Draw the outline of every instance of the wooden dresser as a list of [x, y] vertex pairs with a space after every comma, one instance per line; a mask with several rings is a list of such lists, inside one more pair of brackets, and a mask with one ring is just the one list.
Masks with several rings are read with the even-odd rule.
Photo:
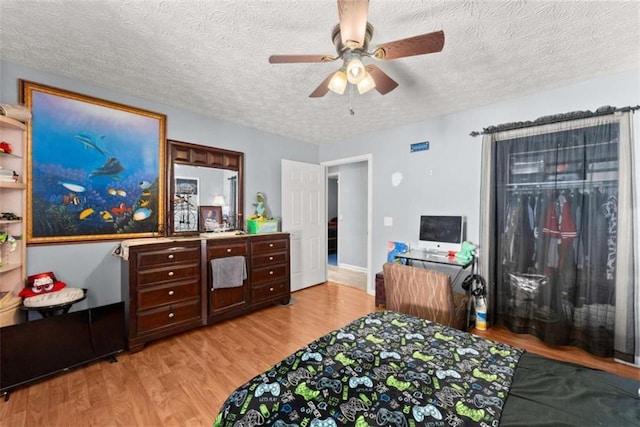
[[128, 262], [123, 262], [122, 275], [122, 294], [125, 301], [125, 312], [128, 318], [127, 336], [129, 349], [133, 352], [141, 350], [145, 342], [160, 338], [191, 329], [202, 324], [201, 295], [201, 245], [199, 240], [134, 246], [130, 248]]
[[[284, 233], [250, 235], [242, 238], [218, 239], [210, 239], [206, 241], [207, 284], [208, 290], [209, 309], [207, 323], [212, 323], [233, 317], [277, 303], [288, 304], [290, 297], [290, 284], [289, 235]], [[211, 275], [211, 268], [207, 267], [213, 258], [244, 255], [247, 268], [247, 277], [242, 287], [233, 288], [215, 289]]]
[[[290, 257], [289, 234], [285, 233], [264, 234], [207, 238], [189, 238], [166, 241], [150, 239], [148, 243], [131, 245], [127, 249], [128, 255], [122, 264], [122, 291], [127, 319], [127, 336], [129, 349], [132, 353], [141, 350], [145, 343], [204, 325], [221, 321], [278, 303], [288, 304], [290, 299]], [[248, 275], [241, 286], [226, 288], [216, 288], [213, 283], [211, 260], [231, 256], [244, 256]]]

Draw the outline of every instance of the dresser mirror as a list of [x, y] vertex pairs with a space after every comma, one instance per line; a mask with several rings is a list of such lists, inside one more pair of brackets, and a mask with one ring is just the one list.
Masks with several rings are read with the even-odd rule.
[[167, 226], [169, 235], [198, 234], [202, 232], [220, 232], [241, 229], [243, 222], [243, 153], [229, 150], [172, 140], [168, 140], [168, 171]]

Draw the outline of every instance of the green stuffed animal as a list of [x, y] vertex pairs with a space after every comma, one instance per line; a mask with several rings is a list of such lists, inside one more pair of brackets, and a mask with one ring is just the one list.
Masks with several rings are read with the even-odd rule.
[[470, 242], [464, 241], [461, 246], [461, 250], [456, 253], [455, 257], [458, 263], [463, 265], [468, 263], [472, 261], [475, 255], [476, 246]]

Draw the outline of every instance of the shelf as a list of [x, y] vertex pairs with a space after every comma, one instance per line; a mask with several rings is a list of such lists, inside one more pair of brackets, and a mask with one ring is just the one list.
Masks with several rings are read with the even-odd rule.
[[8, 263], [1, 267], [0, 268], [0, 274], [7, 273], [7, 272], [15, 270], [20, 268], [23, 266], [19, 263]]
[[510, 183], [505, 185], [510, 190], [516, 190], [519, 188], [538, 188], [542, 189], [549, 188], [553, 189], [555, 188], [560, 189], [583, 188], [595, 188], [602, 186], [618, 185], [618, 180], [598, 180], [600, 181], [580, 180], [570, 181], [545, 181], [525, 183]]
[[22, 157], [11, 153], [1, 152], [0, 153], [0, 157], [12, 158], [21, 159]]
[[27, 126], [26, 124], [21, 122], [14, 119], [12, 119], [2, 115], [0, 115], [0, 127], [17, 129], [20, 130], [25, 131], [27, 130]]
[[13, 224], [17, 224], [22, 222], [22, 220], [4, 220], [0, 219], [0, 225], [6, 225]]
[[26, 185], [24, 183], [4, 182], [0, 182], [0, 188], [5, 189], [17, 189], [22, 190], [26, 189]]

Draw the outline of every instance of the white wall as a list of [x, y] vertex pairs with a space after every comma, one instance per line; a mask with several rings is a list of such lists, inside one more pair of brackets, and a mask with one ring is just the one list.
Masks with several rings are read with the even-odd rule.
[[[280, 216], [281, 203], [280, 192], [280, 159], [285, 158], [305, 162], [317, 162], [318, 146], [240, 126], [195, 113], [135, 97], [106, 90], [96, 85], [72, 80], [5, 62], [0, 61], [0, 103], [18, 103], [18, 79], [23, 79], [167, 115], [167, 138], [182, 141], [245, 152], [245, 195], [244, 206], [245, 212], [252, 212], [256, 192], [262, 192], [266, 195], [269, 209], [274, 216]], [[78, 309], [121, 301], [120, 279], [120, 259], [110, 254], [119, 242], [29, 246], [27, 250], [27, 275], [53, 270], [58, 278], [75, 287], [85, 287], [89, 289], [87, 300], [73, 307]]]
[[[320, 161], [324, 162], [371, 153], [373, 177], [372, 273], [379, 271], [386, 258], [387, 242], [391, 240], [413, 242], [418, 240], [419, 218], [421, 214], [458, 214], [467, 216], [467, 239], [477, 244], [479, 233], [479, 206], [481, 137], [471, 137], [469, 133], [493, 125], [510, 122], [532, 120], [542, 116], [579, 110], [594, 110], [604, 105], [623, 107], [640, 103], [640, 69], [563, 87], [462, 112], [395, 128], [384, 132], [363, 135], [333, 144], [320, 147]], [[413, 153], [408, 152], [410, 143], [430, 141], [430, 150]], [[404, 175], [399, 187], [392, 187], [391, 176], [395, 171]], [[393, 227], [383, 227], [384, 216], [393, 217]], [[640, 122], [636, 113], [635, 121], [637, 130]], [[640, 147], [640, 141], [636, 135], [635, 146]]]

